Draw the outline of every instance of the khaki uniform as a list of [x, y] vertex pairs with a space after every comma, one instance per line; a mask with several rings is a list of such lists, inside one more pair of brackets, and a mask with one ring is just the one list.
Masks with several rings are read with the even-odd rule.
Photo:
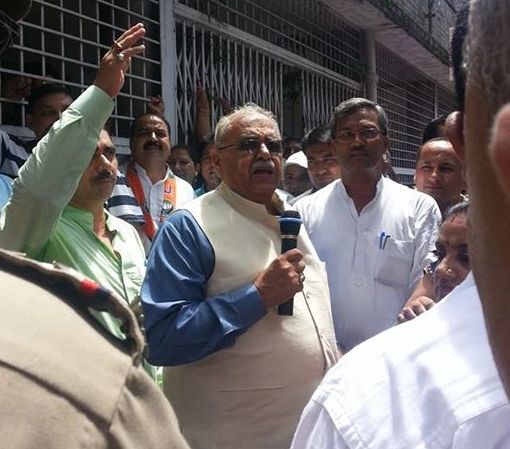
[[[139, 363], [144, 341], [134, 315], [122, 301], [65, 269], [32, 261], [0, 250], [0, 427], [0, 448], [141, 448], [190, 449], [181, 434], [173, 411], [157, 387], [145, 373]], [[111, 336], [90, 314], [89, 308], [107, 311], [122, 320], [127, 328], [126, 341], [120, 341]]]

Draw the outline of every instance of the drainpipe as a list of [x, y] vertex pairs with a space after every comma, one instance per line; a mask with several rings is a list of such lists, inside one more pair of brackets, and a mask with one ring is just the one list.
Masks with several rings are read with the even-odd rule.
[[366, 86], [366, 95], [367, 99], [377, 102], [377, 94], [378, 78], [376, 60], [376, 51], [375, 30], [371, 29], [365, 31], [366, 39], [366, 57], [367, 63]]

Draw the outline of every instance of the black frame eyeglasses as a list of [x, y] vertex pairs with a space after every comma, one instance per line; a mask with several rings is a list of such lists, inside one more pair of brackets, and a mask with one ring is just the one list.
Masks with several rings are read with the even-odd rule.
[[259, 151], [262, 145], [263, 144], [271, 154], [276, 155], [282, 154], [283, 150], [283, 145], [281, 140], [275, 140], [269, 139], [265, 140], [261, 140], [254, 138], [247, 138], [243, 139], [236, 143], [223, 146], [216, 149], [223, 150], [231, 148], [236, 148], [240, 152], [244, 154], [253, 154]]
[[356, 136], [360, 137], [363, 141], [367, 142], [372, 141], [378, 138], [382, 133], [378, 128], [372, 127], [364, 128], [357, 132], [347, 131], [342, 131], [337, 134], [334, 140], [339, 143], [349, 144], [353, 142]]

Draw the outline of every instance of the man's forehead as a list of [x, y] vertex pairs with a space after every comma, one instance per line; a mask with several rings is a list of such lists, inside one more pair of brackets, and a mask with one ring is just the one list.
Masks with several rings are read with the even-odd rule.
[[190, 160], [191, 158], [189, 153], [188, 150], [187, 150], [183, 148], [172, 148], [171, 158], [174, 159], [185, 159]]
[[439, 141], [437, 142], [431, 142], [424, 145], [420, 152], [419, 160], [426, 159], [449, 159], [458, 160], [458, 157], [451, 143], [447, 141]]
[[115, 146], [110, 136], [107, 131], [103, 130], [102, 130], [99, 137], [98, 143], [96, 147], [96, 151], [99, 150], [107, 148], [115, 149]]
[[337, 129], [345, 128], [351, 126], [358, 123], [362, 124], [364, 123], [369, 124], [378, 123], [378, 114], [375, 110], [367, 108], [362, 108], [355, 111], [336, 120], [335, 127]]
[[315, 143], [317, 144], [312, 144], [307, 146], [306, 149], [306, 154], [308, 158], [313, 157], [331, 154], [333, 154], [333, 149], [330, 143]]
[[232, 120], [231, 125], [228, 131], [243, 132], [241, 133], [246, 134], [250, 132], [254, 132], [263, 128], [265, 132], [276, 134], [280, 135], [279, 129], [277, 125], [274, 120], [262, 114], [256, 113], [252, 113], [248, 114], [244, 114], [237, 117]]
[[146, 116], [137, 121], [135, 127], [135, 131], [140, 131], [142, 130], [154, 128], [167, 130], [166, 123], [160, 118], [156, 116]]

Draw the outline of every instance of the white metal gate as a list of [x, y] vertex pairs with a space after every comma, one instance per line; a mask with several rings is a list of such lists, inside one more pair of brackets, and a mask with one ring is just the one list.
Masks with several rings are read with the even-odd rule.
[[336, 81], [315, 75], [309, 72], [302, 72], [302, 88], [303, 108], [302, 106], [304, 127], [305, 133], [317, 126], [326, 124], [330, 121], [334, 108], [341, 102], [350, 98], [360, 96], [360, 90]]
[[177, 78], [178, 138], [187, 141], [191, 138], [195, 120], [196, 109], [194, 100], [197, 83], [201, 83], [209, 94], [211, 109], [211, 130], [221, 114], [220, 98], [225, 98], [233, 105], [240, 105], [248, 102], [252, 102], [275, 113], [281, 124], [282, 90], [282, 75], [283, 63], [261, 51], [220, 35], [214, 33], [186, 20], [179, 20], [176, 26], [177, 66]]
[[[348, 78], [340, 72], [359, 75], [359, 48], [358, 35], [353, 36], [343, 44], [348, 53], [335, 46], [340, 41], [333, 32], [340, 33], [340, 24], [328, 16], [331, 27], [336, 26], [333, 31], [322, 30], [322, 35], [314, 36], [306, 29], [307, 21], [301, 28], [266, 8], [276, 5], [262, 2], [256, 3], [246, 0], [226, 4], [218, 1], [185, 0], [175, 3], [177, 76], [175, 83], [175, 103], [177, 107], [175, 122], [179, 141], [189, 142], [192, 133], [196, 112], [194, 99], [195, 85], [200, 81], [209, 93], [212, 108], [211, 130], [221, 113], [217, 99], [223, 97], [236, 105], [253, 102], [273, 111], [277, 116], [283, 132], [301, 135], [306, 131], [329, 120], [334, 107], [341, 101], [361, 93], [360, 82]], [[290, 107], [287, 98], [291, 89], [298, 96]], [[303, 7], [310, 7], [311, 0], [295, 2]], [[338, 61], [333, 58], [335, 50], [338, 54]]]

